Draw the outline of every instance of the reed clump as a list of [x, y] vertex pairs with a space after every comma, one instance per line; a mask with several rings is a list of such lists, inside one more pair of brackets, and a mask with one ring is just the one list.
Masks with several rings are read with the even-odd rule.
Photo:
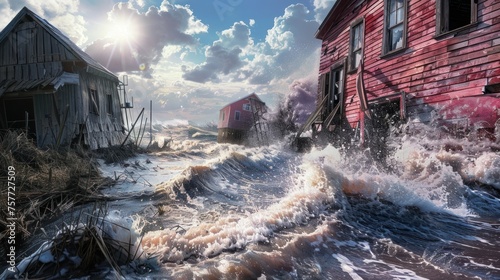
[[104, 206], [96, 203], [90, 214], [81, 212], [79, 216], [68, 222], [63, 224], [54, 237], [47, 240], [33, 253], [21, 261], [17, 266], [17, 271], [13, 272], [6, 270], [0, 277], [27, 277], [39, 279], [56, 278], [70, 279], [90, 275], [99, 278], [105, 278], [110, 273], [105, 267], [110, 267], [115, 277], [124, 277], [120, 267], [128, 264], [135, 260], [139, 260], [142, 255], [141, 239], [138, 233], [127, 225], [117, 220], [118, 216], [108, 213]]
[[[25, 134], [12, 131], [6, 131], [0, 135], [0, 182], [7, 182], [10, 178], [12, 188], [0, 187], [0, 236], [2, 241], [1, 252], [7, 245], [3, 237], [8, 233], [7, 224], [7, 218], [13, 217], [8, 212], [8, 196], [15, 197], [15, 207], [13, 207], [16, 220], [16, 246], [21, 246], [23, 241], [32, 235], [41, 225], [43, 221], [61, 213], [78, 204], [103, 199], [98, 190], [107, 180], [101, 177], [96, 165], [92, 159], [85, 151], [76, 149], [39, 149]], [[0, 259], [6, 255], [2, 253]]]

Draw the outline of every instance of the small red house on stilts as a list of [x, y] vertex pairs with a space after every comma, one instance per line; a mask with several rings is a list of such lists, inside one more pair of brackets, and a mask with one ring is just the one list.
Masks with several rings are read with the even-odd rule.
[[225, 106], [220, 111], [218, 126], [218, 143], [227, 143], [242, 144], [248, 139], [250, 130], [253, 128], [256, 139], [260, 144], [266, 138], [265, 133], [267, 125], [263, 122], [264, 120], [263, 116], [267, 111], [267, 105], [254, 93]]
[[338, 0], [316, 33], [316, 38], [322, 41], [317, 109], [305, 125], [305, 129], [312, 128], [316, 135], [326, 131], [330, 135], [348, 135], [347, 140], [358, 139], [362, 142], [384, 140], [390, 123], [405, 120], [415, 123], [436, 124], [452, 134], [463, 133], [475, 133], [480, 136], [494, 138], [494, 130], [500, 128], [500, 1], [491, 0]]

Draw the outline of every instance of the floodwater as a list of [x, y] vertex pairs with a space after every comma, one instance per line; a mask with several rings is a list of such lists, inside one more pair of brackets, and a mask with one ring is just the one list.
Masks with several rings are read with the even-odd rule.
[[297, 154], [289, 150], [283, 142], [266, 147], [247, 147], [216, 143], [214, 133], [182, 125], [158, 126], [156, 134], [173, 139], [171, 150], [139, 156], [128, 160], [128, 165], [100, 165], [104, 175], [118, 179], [118, 184], [102, 191], [111, 198], [107, 208], [118, 219], [128, 220], [131, 231], [140, 235], [141, 256], [133, 265], [121, 267], [125, 279], [500, 279], [500, 154], [491, 143], [430, 139], [426, 136], [403, 137], [394, 141], [385, 168], [368, 159], [367, 151], [354, 153], [344, 152], [331, 146], [316, 148], [306, 154]]

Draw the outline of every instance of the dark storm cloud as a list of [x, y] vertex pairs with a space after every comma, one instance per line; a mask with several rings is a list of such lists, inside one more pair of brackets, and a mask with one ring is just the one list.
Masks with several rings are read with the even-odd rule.
[[113, 71], [128, 71], [147, 70], [149, 66], [157, 64], [162, 57], [162, 51], [165, 46], [170, 45], [195, 46], [198, 42], [194, 35], [202, 32], [206, 32], [207, 28], [203, 23], [195, 18], [191, 10], [186, 6], [174, 5], [165, 0], [160, 7], [150, 7], [144, 14], [136, 9], [129, 3], [121, 3], [115, 4], [112, 11], [108, 13], [109, 20], [109, 24], [127, 24], [130, 28], [134, 30], [133, 36], [127, 40], [117, 40], [112, 38], [108, 38], [97, 40], [87, 47], [86, 52]]
[[289, 104], [292, 109], [293, 119], [298, 123], [304, 123], [309, 116], [315, 108], [316, 97], [317, 87], [317, 81], [313, 78], [309, 78], [311, 79], [299, 80], [294, 81], [290, 87], [290, 94], [286, 97], [285, 104]]

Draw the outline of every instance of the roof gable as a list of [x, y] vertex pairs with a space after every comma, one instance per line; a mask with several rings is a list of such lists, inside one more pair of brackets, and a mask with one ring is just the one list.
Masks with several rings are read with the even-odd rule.
[[82, 61], [89, 67], [98, 72], [106, 74], [109, 78], [118, 80], [115, 74], [110, 71], [96, 61], [81, 49], [63, 33], [58, 29], [52, 25], [50, 23], [33, 12], [26, 7], [24, 7], [11, 21], [0, 33], [0, 44], [7, 39], [10, 33], [15, 32], [17, 27], [25, 21], [32, 21], [39, 25], [44, 30], [48, 33], [58, 42], [64, 47], [78, 60]]
[[265, 104], [255, 93], [253, 93], [251, 94], [239, 99], [224, 106], [221, 110], [234, 104], [246, 99], [255, 99], [259, 102]]
[[315, 35], [316, 39], [324, 39], [324, 37], [328, 32], [335, 24], [335, 21], [342, 18], [342, 15], [348, 6], [353, 5], [357, 7], [366, 1], [364, 0], [337, 0], [334, 5], [325, 18], [318, 29]]

